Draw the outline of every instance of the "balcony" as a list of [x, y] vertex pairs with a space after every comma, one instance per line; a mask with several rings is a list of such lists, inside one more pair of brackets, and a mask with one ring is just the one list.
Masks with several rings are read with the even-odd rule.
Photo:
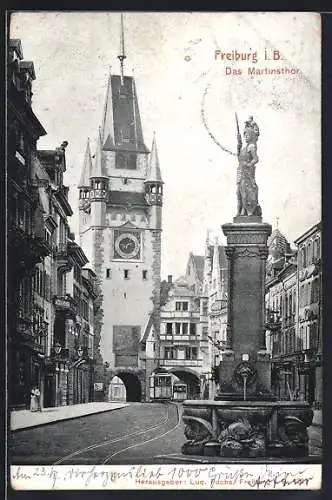
[[32, 233], [28, 233], [22, 228], [16, 225], [12, 225], [8, 230], [7, 234], [8, 254], [8, 262], [11, 261], [15, 269], [19, 270], [20, 266], [28, 272], [34, 268], [36, 264], [42, 261], [42, 259], [51, 253], [51, 248], [48, 244], [45, 239]]
[[68, 244], [66, 241], [65, 243], [61, 242], [56, 245], [54, 249], [54, 254], [55, 258], [59, 259], [66, 258], [68, 255]]
[[64, 269], [70, 271], [73, 265], [70, 258], [69, 246], [67, 242], [62, 242], [57, 244], [54, 248], [54, 257], [58, 267], [64, 268]]
[[164, 322], [168, 321], [172, 319], [185, 319], [189, 320], [192, 318], [199, 320], [200, 314], [199, 310], [195, 311], [177, 311], [171, 310], [173, 311], [163, 311], [162, 315], [163, 315], [162, 319]]
[[70, 355], [69, 350], [68, 348], [61, 348], [60, 352], [56, 352], [56, 350], [53, 346], [51, 349], [51, 357], [55, 360], [63, 361], [68, 360], [69, 360]]
[[281, 318], [278, 316], [268, 315], [265, 325], [266, 329], [271, 330], [269, 331], [274, 332], [280, 330], [281, 328], [282, 323], [281, 322]]
[[40, 343], [40, 335], [35, 334], [33, 330], [34, 326], [33, 321], [28, 318], [24, 317], [18, 317], [16, 321], [16, 341], [20, 341], [19, 342], [21, 346], [26, 346], [40, 354], [45, 354], [45, 346]]
[[175, 334], [171, 335], [167, 334], [168, 335], [161, 334], [160, 336], [160, 340], [163, 341], [167, 341], [186, 342], [191, 342], [199, 341], [200, 339], [200, 335], [198, 334]]
[[69, 316], [76, 317], [77, 311], [78, 308], [77, 303], [70, 295], [65, 295], [67, 296], [54, 296], [54, 304], [56, 311], [61, 312], [59, 311], [64, 312]]
[[29, 319], [25, 317], [19, 317], [17, 318], [16, 329], [18, 333], [22, 333], [28, 335], [32, 335], [32, 330], [33, 322]]
[[159, 362], [161, 366], [170, 367], [202, 367], [202, 359], [194, 359], [190, 360], [186, 359], [185, 360], [179, 359], [168, 359], [160, 358]]

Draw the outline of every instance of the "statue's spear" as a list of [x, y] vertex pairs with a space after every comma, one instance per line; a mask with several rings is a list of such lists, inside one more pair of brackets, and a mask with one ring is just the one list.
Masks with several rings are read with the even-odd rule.
[[241, 137], [239, 125], [237, 113], [235, 111], [235, 115], [237, 130], [237, 134], [238, 144], [237, 146], [238, 154], [239, 156], [240, 152], [242, 145], [242, 139]]
[[235, 115], [237, 130], [237, 134], [240, 135], [240, 132], [238, 118], [237, 114], [235, 111]]

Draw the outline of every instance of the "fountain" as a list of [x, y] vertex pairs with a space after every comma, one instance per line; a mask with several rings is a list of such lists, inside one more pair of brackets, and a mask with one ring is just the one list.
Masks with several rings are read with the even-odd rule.
[[292, 461], [292, 459], [308, 461], [308, 435], [307, 428], [312, 424], [313, 412], [307, 402], [291, 401], [277, 401], [275, 396], [271, 393], [271, 361], [265, 345], [265, 267], [268, 254], [267, 240], [271, 232], [271, 226], [262, 221], [262, 215], [258, 200], [258, 190], [255, 180], [255, 169], [258, 161], [257, 148], [259, 129], [253, 118], [249, 117], [245, 124], [243, 144], [237, 121], [238, 135], [237, 214], [232, 223], [223, 224], [222, 228], [227, 240], [226, 253], [228, 261], [228, 317], [226, 346], [222, 353], [219, 369], [219, 391], [214, 400], [186, 400], [183, 404], [183, 419], [187, 441], [183, 445], [181, 451], [183, 455], [208, 456], [222, 460], [281, 460]]

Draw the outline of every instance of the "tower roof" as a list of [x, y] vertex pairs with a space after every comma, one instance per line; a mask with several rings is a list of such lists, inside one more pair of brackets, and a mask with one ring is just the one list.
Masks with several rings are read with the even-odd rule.
[[108, 82], [101, 132], [103, 149], [110, 151], [123, 151], [148, 153], [149, 151], [144, 143], [142, 128], [134, 78], [131, 76], [114, 75], [110, 74]]
[[90, 178], [92, 170], [92, 161], [91, 156], [90, 143], [89, 138], [88, 138], [84, 160], [80, 179], [78, 187], [85, 187], [90, 185]]
[[204, 267], [205, 257], [200, 255], [193, 255], [193, 259], [197, 274], [198, 278], [202, 281], [204, 277]]
[[155, 134], [154, 133], [151, 152], [150, 156], [149, 167], [149, 169], [148, 174], [145, 182], [163, 182], [162, 179], [160, 168], [159, 160], [156, 142]]
[[104, 164], [102, 152], [102, 139], [101, 130], [99, 127], [97, 140], [96, 151], [94, 161], [91, 171], [91, 177], [108, 177], [104, 170]]
[[[222, 245], [218, 245], [219, 263], [220, 270], [221, 269], [223, 269], [227, 267], [227, 260], [225, 251], [225, 247]], [[209, 245], [208, 248], [209, 255], [208, 255], [213, 261], [215, 247], [214, 245]]]
[[102, 129], [102, 143], [105, 149], [114, 150], [114, 131], [113, 108], [112, 98], [111, 83], [111, 70], [110, 72], [107, 87], [106, 97], [105, 102], [103, 114]]
[[278, 228], [276, 228], [272, 233], [269, 240], [268, 244], [269, 248], [269, 252], [275, 259], [284, 256], [290, 248], [288, 241]]

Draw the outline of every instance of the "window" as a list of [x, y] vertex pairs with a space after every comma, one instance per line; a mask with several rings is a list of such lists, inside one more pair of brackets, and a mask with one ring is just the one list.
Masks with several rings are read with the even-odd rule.
[[80, 304], [81, 294], [81, 290], [80, 292], [79, 286], [78, 288], [75, 284], [73, 287], [73, 296], [74, 300], [78, 303], [76, 304]]
[[74, 278], [76, 282], [80, 284], [81, 282], [81, 268], [79, 266], [75, 265], [74, 268]]
[[175, 323], [175, 331], [176, 335], [180, 335], [181, 333], [181, 323]]
[[88, 298], [86, 297], [84, 297], [81, 302], [81, 314], [83, 318], [87, 321], [89, 320], [89, 311]]
[[190, 323], [190, 335], [196, 335], [197, 332], [196, 327], [196, 323]]
[[208, 303], [205, 299], [203, 302], [202, 309], [202, 314], [203, 316], [207, 316], [208, 314]]
[[129, 279], [129, 270], [128, 269], [124, 269], [124, 279]]
[[166, 334], [168, 335], [172, 335], [172, 323], [167, 323], [166, 326]]
[[310, 348], [315, 349], [317, 349], [318, 345], [318, 327], [317, 322], [313, 322], [310, 326]]
[[188, 302], [176, 302], [176, 311], [188, 311]]
[[303, 266], [304, 269], [307, 265], [307, 251], [305, 245], [302, 249]]
[[308, 244], [307, 253], [307, 257], [308, 265], [311, 265], [313, 261], [312, 254], [312, 245], [311, 240]]
[[196, 360], [197, 358], [198, 351], [197, 347], [186, 347], [185, 352], [185, 359], [187, 359]]
[[147, 280], [148, 278], [148, 274], [147, 270], [143, 270], [142, 273], [142, 278], [143, 280]]
[[165, 346], [164, 349], [164, 353], [165, 359], [176, 359], [176, 355], [177, 353], [176, 348], [169, 346]]
[[188, 323], [183, 323], [182, 326], [182, 333], [185, 335], [189, 334], [188, 333]]
[[108, 268], [106, 270], [106, 277], [107, 279], [111, 278], [111, 270], [112, 269]]

